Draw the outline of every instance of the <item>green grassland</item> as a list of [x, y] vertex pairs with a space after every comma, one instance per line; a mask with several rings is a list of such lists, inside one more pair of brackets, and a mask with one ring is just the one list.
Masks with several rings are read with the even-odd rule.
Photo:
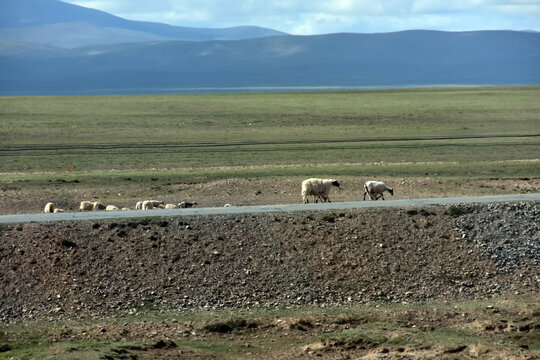
[[82, 359], [171, 358], [182, 355], [188, 358], [216, 357], [221, 358], [304, 358], [301, 354], [334, 359], [340, 354], [359, 356], [374, 352], [396, 358], [406, 357], [417, 358], [535, 358], [540, 349], [540, 339], [537, 328], [540, 315], [537, 301], [528, 295], [508, 299], [471, 300], [441, 303], [415, 304], [376, 304], [346, 307], [322, 308], [263, 308], [189, 311], [173, 310], [158, 311], [150, 309], [132, 314], [115, 314], [103, 319], [80, 319], [55, 322], [30, 322], [0, 326], [0, 359]]
[[[447, 176], [481, 177], [490, 176], [538, 177], [540, 173], [540, 87], [488, 87], [480, 88], [425, 89], [339, 92], [240, 94], [58, 97], [0, 97], [0, 173], [34, 174], [42, 172], [65, 173], [68, 165], [81, 176], [99, 177], [100, 173], [114, 171], [134, 173], [156, 169], [176, 170], [173, 176], [187, 178], [208, 177], [221, 178], [229, 176], [287, 176], [306, 165], [330, 165], [335, 170], [350, 168], [351, 172], [360, 164], [372, 167], [374, 175], [401, 174], [400, 169], [412, 176], [422, 176], [427, 172]], [[260, 170], [214, 169], [216, 167], [252, 167]], [[452, 163], [453, 171], [443, 171], [437, 163]], [[160, 171], [153, 176], [169, 176]], [[523, 164], [515, 160], [529, 160]], [[262, 170], [262, 166], [274, 166]], [[190, 171], [198, 173], [190, 177]]]

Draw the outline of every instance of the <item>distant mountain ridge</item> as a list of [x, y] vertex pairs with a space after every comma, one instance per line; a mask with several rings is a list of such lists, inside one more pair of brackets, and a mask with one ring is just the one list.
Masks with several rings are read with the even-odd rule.
[[[296, 36], [288, 35], [241, 38], [247, 34], [254, 34], [252, 28], [212, 29], [189, 29], [196, 33], [195, 37], [211, 36], [212, 40], [171, 40], [167, 31], [182, 31], [186, 29], [160, 24], [131, 22], [100, 12], [90, 11], [91, 15], [81, 19], [77, 12], [87, 10], [70, 4], [74, 20], [83, 22], [55, 23], [59, 15], [50, 16], [18, 17], [18, 24], [30, 25], [0, 29], [0, 95], [44, 95], [166, 93], [219, 90], [228, 91], [235, 88], [345, 87], [390, 86], [395, 87], [457, 85], [540, 85], [540, 33], [523, 31], [494, 31], [448, 32], [421, 30], [374, 34], [359, 34], [347, 33], [311, 36]], [[6, 4], [41, 4], [67, 5], [56, 0], [8, 0], [1, 5], [0, 26], [15, 25], [15, 19], [7, 20], [3, 11]], [[87, 36], [86, 45], [76, 47], [63, 37], [67, 33]], [[10, 31], [20, 34], [26, 32], [24, 39], [7, 36]], [[223, 40], [223, 31], [230, 35], [239, 32], [233, 40]], [[57, 38], [46, 43], [39, 41], [39, 36]], [[134, 27], [117, 27], [126, 22]], [[39, 8], [26, 13], [40, 13]], [[143, 29], [166, 29], [149, 31]], [[85, 30], [77, 34], [77, 29]], [[133, 41], [121, 41], [128, 38]]]
[[253, 26], [242, 26], [218, 29], [183, 27], [157, 23], [127, 20], [104, 12], [75, 5], [56, 0], [3, 0], [0, 4], [0, 39], [9, 41], [30, 42], [48, 45], [74, 48], [82, 46], [94, 45], [102, 43], [112, 43], [135, 42], [151, 40], [190, 40], [194, 41], [217, 40], [234, 40], [263, 37], [287, 35], [279, 31]]

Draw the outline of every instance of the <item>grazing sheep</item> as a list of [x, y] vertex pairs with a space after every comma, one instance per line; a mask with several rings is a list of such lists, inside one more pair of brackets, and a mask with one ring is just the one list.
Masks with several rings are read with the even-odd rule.
[[94, 212], [96, 210], [105, 210], [106, 208], [107, 207], [103, 204], [99, 202], [94, 202], [93, 204], [93, 208]]
[[383, 182], [377, 181], [369, 181], [364, 184], [364, 189], [365, 191], [363, 196], [363, 200], [365, 200], [366, 196], [366, 194], [370, 194], [369, 195], [372, 200], [377, 200], [382, 197], [382, 200], [385, 200], [383, 194], [386, 190], [387, 191], [393, 196], [393, 189], [389, 187], [385, 184]]
[[79, 210], [82, 211], [92, 211], [94, 206], [95, 205], [91, 202], [87, 201], [82, 201], [80, 204]]
[[165, 207], [165, 209], [176, 209], [177, 207], [176, 205], [172, 204], [166, 204]]
[[118, 211], [119, 209], [119, 208], [113, 205], [107, 205], [105, 210], [108, 211]]
[[191, 208], [195, 205], [197, 205], [197, 202], [182, 202], [178, 204], [178, 207], [181, 208]]
[[124, 207], [120, 210], [125, 211], [131, 210], [129, 209], [130, 208]]
[[66, 212], [64, 210], [59, 208], [55, 208], [53, 212], [56, 213], [62, 213]]
[[232, 205], [228, 203], [223, 206], [225, 207], [232, 207]]
[[143, 210], [147, 210], [155, 208], [164, 208], [164, 203], [163, 201], [153, 200], [144, 200], [142, 204], [142, 208]]
[[141, 210], [142, 208], [143, 201], [138, 201], [136, 204], [135, 209], [137, 210]]
[[54, 211], [54, 204], [51, 202], [50, 202], [46, 204], [44, 210], [45, 213], [53, 213]]
[[314, 197], [314, 201], [318, 202], [319, 198], [323, 202], [331, 202], [329, 198], [329, 194], [332, 186], [340, 187], [339, 182], [333, 179], [327, 179], [311, 178], [303, 181], [302, 184], [302, 193], [303, 203], [309, 203], [308, 196], [312, 195]]

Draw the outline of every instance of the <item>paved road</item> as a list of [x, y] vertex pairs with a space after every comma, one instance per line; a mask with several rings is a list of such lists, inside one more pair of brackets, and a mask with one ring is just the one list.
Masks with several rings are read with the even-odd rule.
[[533, 201], [540, 201], [540, 192], [531, 194], [502, 195], [467, 197], [428, 198], [400, 200], [373, 201], [337, 202], [331, 203], [270, 205], [252, 206], [241, 206], [235, 207], [176, 209], [144, 210], [115, 211], [109, 212], [102, 211], [96, 212], [79, 212], [48, 214], [43, 213], [31, 214], [0, 215], [0, 224], [38, 222], [66, 221], [117, 219], [149, 217], [162, 217], [206, 215], [248, 214], [261, 213], [307, 211], [320, 210], [334, 210], [368, 208], [397, 207], [414, 207], [430, 205], [446, 205], [462, 203], [487, 203]]

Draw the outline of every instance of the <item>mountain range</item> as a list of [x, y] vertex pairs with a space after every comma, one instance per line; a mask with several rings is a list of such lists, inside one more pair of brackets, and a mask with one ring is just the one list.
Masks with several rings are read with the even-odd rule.
[[446, 32], [419, 30], [376, 34], [345, 33], [310, 36], [294, 36], [275, 30], [252, 26], [218, 29], [192, 28], [126, 20], [103, 12], [53, 0], [3, 0], [0, 7], [0, 95], [114, 94], [119, 93], [155, 93], [205, 91], [231, 91], [235, 89], [260, 88], [380, 87], [385, 86], [498, 85], [540, 84], [540, 33], [523, 31], [494, 31]]

